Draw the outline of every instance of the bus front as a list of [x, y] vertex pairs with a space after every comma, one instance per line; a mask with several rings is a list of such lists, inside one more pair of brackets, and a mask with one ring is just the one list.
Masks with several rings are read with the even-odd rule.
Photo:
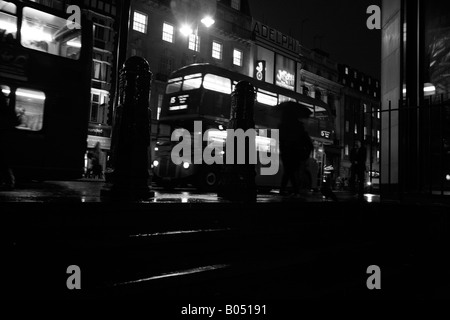
[[[154, 182], [169, 189], [178, 185], [192, 185], [203, 190], [210, 191], [215, 189], [219, 181], [219, 165], [204, 165], [201, 156], [206, 143], [203, 139], [204, 132], [209, 129], [224, 130], [228, 121], [230, 104], [231, 80], [202, 70], [202, 66], [193, 66], [193, 68], [184, 68], [174, 73], [168, 81], [161, 109], [157, 139], [153, 164]], [[174, 161], [171, 156], [172, 151], [181, 141], [190, 147], [191, 157], [185, 157], [181, 162]], [[173, 133], [180, 133], [184, 138], [171, 142]], [[196, 155], [197, 160], [193, 159]]]

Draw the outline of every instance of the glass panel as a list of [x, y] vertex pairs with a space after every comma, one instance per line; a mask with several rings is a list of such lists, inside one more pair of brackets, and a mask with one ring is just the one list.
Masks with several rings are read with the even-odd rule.
[[258, 89], [257, 96], [256, 95], [257, 102], [271, 106], [273, 106], [277, 105], [278, 101], [277, 95], [274, 93], [269, 92], [264, 90]]
[[215, 75], [211, 74], [206, 74], [204, 80], [203, 85], [205, 89], [207, 89], [211, 90], [228, 94], [231, 94], [231, 81], [230, 79]]
[[17, 128], [19, 129], [33, 131], [41, 131], [43, 124], [43, 120], [44, 106], [46, 97], [43, 92], [34, 90], [18, 88], [16, 91], [16, 104], [15, 108], [17, 116], [20, 118], [21, 124]]
[[193, 75], [185, 76], [182, 90], [185, 91], [196, 89], [200, 88], [202, 81], [201, 74], [197, 74]]
[[280, 94], [279, 97], [279, 103], [281, 103], [287, 101], [291, 101], [296, 102], [296, 100], [294, 99]]
[[16, 38], [17, 28], [17, 18], [14, 16], [1, 12], [0, 13], [0, 40], [4, 39], [3, 38], [7, 40], [8, 36], [13, 38], [14, 39]]
[[21, 32], [21, 44], [25, 47], [72, 59], [79, 59], [79, 55], [81, 48], [81, 29], [75, 29], [71, 30], [66, 26], [67, 22], [66, 20], [44, 12], [30, 8], [25, 7], [23, 11], [23, 18]]
[[15, 15], [16, 13], [16, 5], [10, 2], [6, 1], [0, 0], [0, 10], [5, 12], [10, 13]]
[[180, 77], [178, 78], [170, 79], [168, 82], [166, 89], [166, 93], [168, 94], [180, 91], [181, 89], [182, 82], [182, 78]]

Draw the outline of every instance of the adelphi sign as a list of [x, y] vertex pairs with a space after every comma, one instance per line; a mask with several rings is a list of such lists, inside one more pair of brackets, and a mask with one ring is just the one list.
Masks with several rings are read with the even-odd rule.
[[257, 21], [253, 20], [253, 35], [255, 39], [262, 39], [277, 45], [295, 53], [299, 53], [300, 52], [299, 48], [299, 44], [297, 40], [280, 32], [279, 31]]

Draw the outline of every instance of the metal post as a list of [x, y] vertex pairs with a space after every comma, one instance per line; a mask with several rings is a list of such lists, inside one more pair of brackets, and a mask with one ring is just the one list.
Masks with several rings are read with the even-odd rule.
[[143, 58], [134, 56], [130, 58], [124, 63], [124, 67], [120, 72], [120, 103], [116, 111], [113, 129], [111, 153], [112, 153], [112, 166], [111, 181], [102, 191], [102, 196], [110, 196], [114, 199], [142, 200], [153, 196], [155, 194], [150, 190], [149, 183], [149, 154], [148, 149], [150, 145], [150, 130], [151, 112], [148, 105], [149, 101], [151, 74], [148, 62]]
[[[237, 160], [238, 152], [243, 152], [242, 148], [238, 148], [237, 141], [234, 141], [234, 160], [232, 164], [228, 163], [224, 164], [222, 170], [222, 179], [218, 189], [218, 196], [233, 201], [255, 202], [257, 196], [255, 180], [256, 173], [255, 168], [255, 164], [251, 164], [249, 153], [257, 151], [249, 148], [251, 144], [246, 137], [245, 150], [245, 164], [237, 164]], [[235, 138], [234, 134], [230, 135], [231, 132], [236, 132], [236, 130], [241, 129], [245, 132], [250, 129], [253, 130], [255, 126], [253, 117], [255, 98], [256, 96], [254, 87], [248, 82], [240, 80], [237, 84], [231, 98], [231, 109], [230, 120], [228, 124], [227, 145], [231, 142], [230, 140]]]

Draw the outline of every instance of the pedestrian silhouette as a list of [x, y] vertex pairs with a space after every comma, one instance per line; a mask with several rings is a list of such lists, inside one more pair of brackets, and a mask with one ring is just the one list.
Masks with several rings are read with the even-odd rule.
[[281, 120], [278, 128], [280, 141], [279, 145], [280, 149], [280, 156], [283, 166], [283, 171], [280, 190], [280, 194], [285, 195], [287, 186], [290, 181], [294, 195], [299, 195], [301, 189], [303, 189], [310, 183], [305, 181], [306, 171], [306, 163], [313, 149], [313, 144], [302, 122], [298, 119], [310, 114], [310, 110], [304, 111], [306, 108], [296, 103], [290, 102], [280, 104], [281, 114]]
[[330, 179], [329, 178], [325, 178], [323, 182], [320, 190], [323, 196], [325, 196], [326, 199], [330, 199], [336, 202], [338, 202], [339, 201], [335, 193], [332, 191]]
[[363, 199], [364, 193], [364, 187], [366, 167], [366, 160], [367, 154], [366, 149], [359, 140], [355, 140], [355, 144], [350, 153], [351, 168], [350, 185], [351, 191], [358, 194], [359, 199]]
[[88, 157], [90, 160], [90, 167], [89, 167], [87, 176], [90, 177], [99, 179], [103, 178], [103, 169], [101, 164], [100, 163], [100, 157], [101, 149], [100, 142], [97, 142], [95, 146], [93, 151], [88, 152]]
[[17, 117], [13, 106], [8, 103], [5, 96], [0, 89], [0, 158], [0, 178], [1, 184], [0, 186], [1, 190], [13, 190], [15, 187], [15, 176], [11, 167], [12, 149], [12, 145], [14, 130], [15, 127], [20, 124]]

